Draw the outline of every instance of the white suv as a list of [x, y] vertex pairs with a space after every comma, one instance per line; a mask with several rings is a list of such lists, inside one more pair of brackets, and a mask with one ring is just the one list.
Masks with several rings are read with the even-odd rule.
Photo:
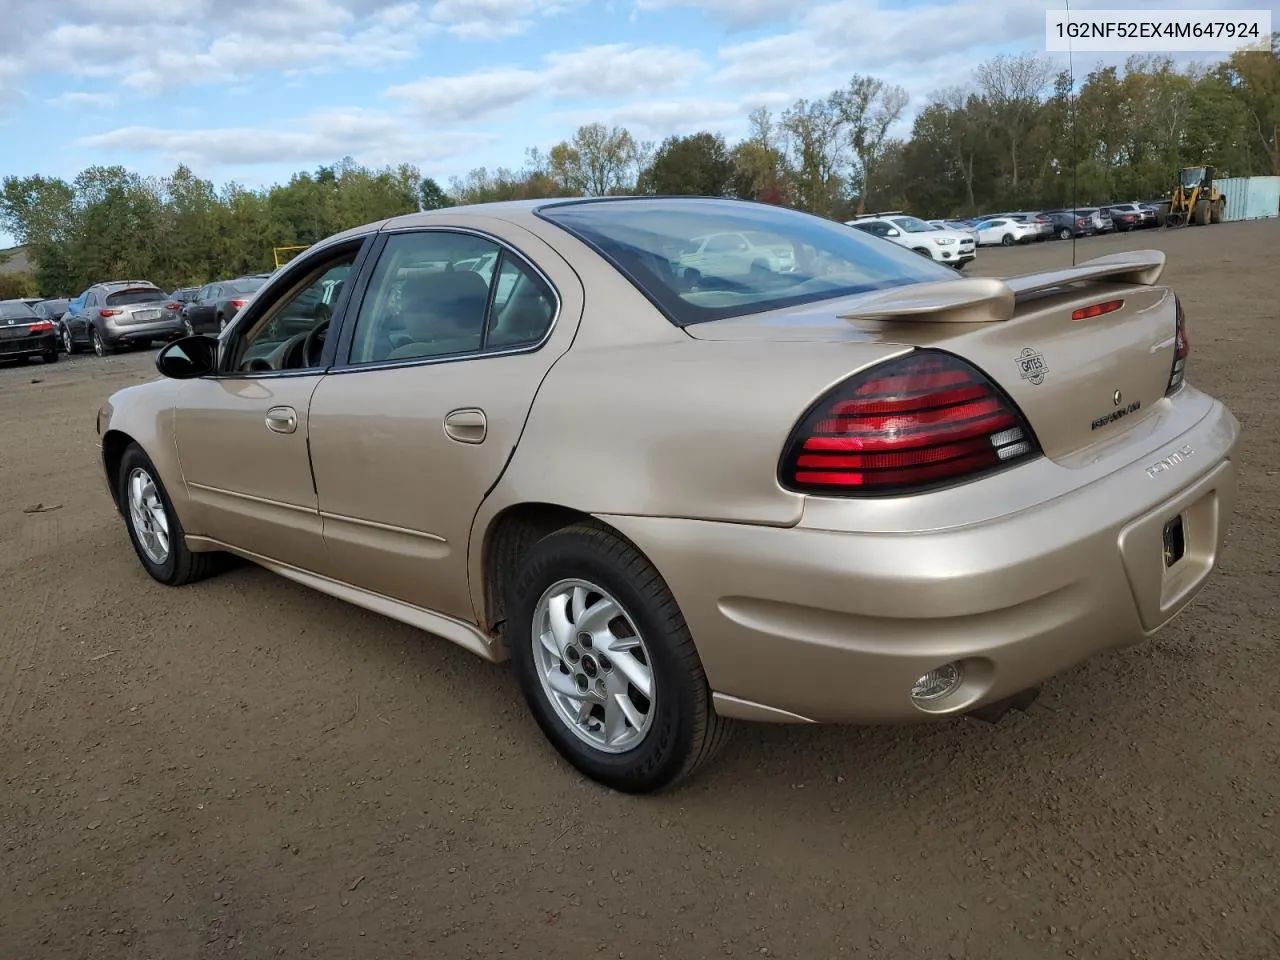
[[936, 262], [946, 264], [960, 270], [976, 258], [976, 246], [973, 236], [967, 232], [946, 228], [938, 228], [918, 218], [895, 212], [891, 213], [859, 217], [846, 223], [856, 229], [878, 236], [931, 258]]

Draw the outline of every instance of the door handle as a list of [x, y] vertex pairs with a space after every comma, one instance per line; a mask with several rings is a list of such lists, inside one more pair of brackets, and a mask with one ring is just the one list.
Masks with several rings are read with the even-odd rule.
[[483, 442], [487, 434], [487, 420], [483, 411], [476, 408], [467, 408], [451, 411], [444, 419], [444, 431], [450, 438], [463, 443], [477, 444]]
[[265, 417], [266, 426], [274, 432], [288, 434], [295, 432], [297, 425], [297, 413], [292, 407], [282, 406], [269, 408]]

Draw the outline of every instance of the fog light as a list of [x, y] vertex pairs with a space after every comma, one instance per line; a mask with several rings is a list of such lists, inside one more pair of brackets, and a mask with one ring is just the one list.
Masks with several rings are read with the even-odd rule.
[[912, 699], [917, 702], [930, 702], [938, 700], [954, 692], [962, 682], [963, 674], [960, 664], [952, 662], [937, 668], [918, 678], [913, 685], [911, 692]]

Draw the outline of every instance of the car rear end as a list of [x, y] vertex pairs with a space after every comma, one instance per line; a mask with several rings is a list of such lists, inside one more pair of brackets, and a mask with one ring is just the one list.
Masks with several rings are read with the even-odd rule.
[[14, 300], [0, 301], [0, 360], [17, 359], [39, 356], [48, 360], [57, 360], [58, 346], [55, 322], [37, 314], [25, 300]]
[[97, 309], [95, 318], [107, 347], [144, 346], [156, 340], [173, 340], [185, 333], [179, 312], [171, 309], [172, 302], [163, 290], [152, 285], [135, 284], [111, 289], [106, 293], [104, 305]]
[[[673, 584], [723, 711], [734, 716], [831, 722], [907, 722], [1007, 703], [1091, 655], [1148, 638], [1185, 607], [1215, 567], [1235, 504], [1238, 424], [1225, 406], [1183, 382], [1188, 351], [1183, 308], [1169, 290], [1125, 276], [1022, 293], [1010, 319], [986, 322], [897, 322], [851, 303], [827, 306], [852, 335], [880, 333], [892, 353], [816, 390], [777, 453], [778, 489], [804, 499], [798, 523], [782, 526], [609, 518], [644, 547]], [[793, 316], [771, 331], [761, 319], [754, 336], [783, 338], [807, 321]], [[746, 330], [716, 332], [714, 323], [692, 330], [694, 337], [742, 339]], [[785, 367], [787, 344], [778, 342], [774, 362]]]

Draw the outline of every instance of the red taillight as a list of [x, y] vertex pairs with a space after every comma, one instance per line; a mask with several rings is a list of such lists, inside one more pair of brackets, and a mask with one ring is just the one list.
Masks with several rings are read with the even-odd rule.
[[1095, 317], [1119, 310], [1124, 304], [1123, 298], [1093, 305], [1074, 311], [1071, 318], [1073, 322]]
[[30, 326], [30, 332], [41, 332], [51, 330], [54, 328], [54, 322], [45, 320], [47, 321], [38, 321]]
[[248, 301], [243, 299], [238, 299], [229, 301], [230, 305], [237, 309], [241, 309]]
[[172, 302], [165, 304], [164, 309], [175, 311], [181, 310], [182, 304], [178, 302]]
[[840, 384], [809, 411], [791, 436], [781, 462], [780, 479], [785, 487], [799, 492], [830, 496], [903, 494], [974, 477], [1039, 455], [1039, 447], [1028, 425], [1011, 403], [980, 371], [953, 355], [931, 350], [920, 350], [875, 367]]
[[1172, 396], [1184, 383], [1186, 361], [1189, 354], [1189, 342], [1186, 330], [1185, 314], [1180, 301], [1175, 296], [1176, 323], [1175, 346], [1174, 358], [1165, 396]]
[[98, 312], [100, 317], [105, 318], [120, 315], [123, 311], [114, 309], [100, 309]]

